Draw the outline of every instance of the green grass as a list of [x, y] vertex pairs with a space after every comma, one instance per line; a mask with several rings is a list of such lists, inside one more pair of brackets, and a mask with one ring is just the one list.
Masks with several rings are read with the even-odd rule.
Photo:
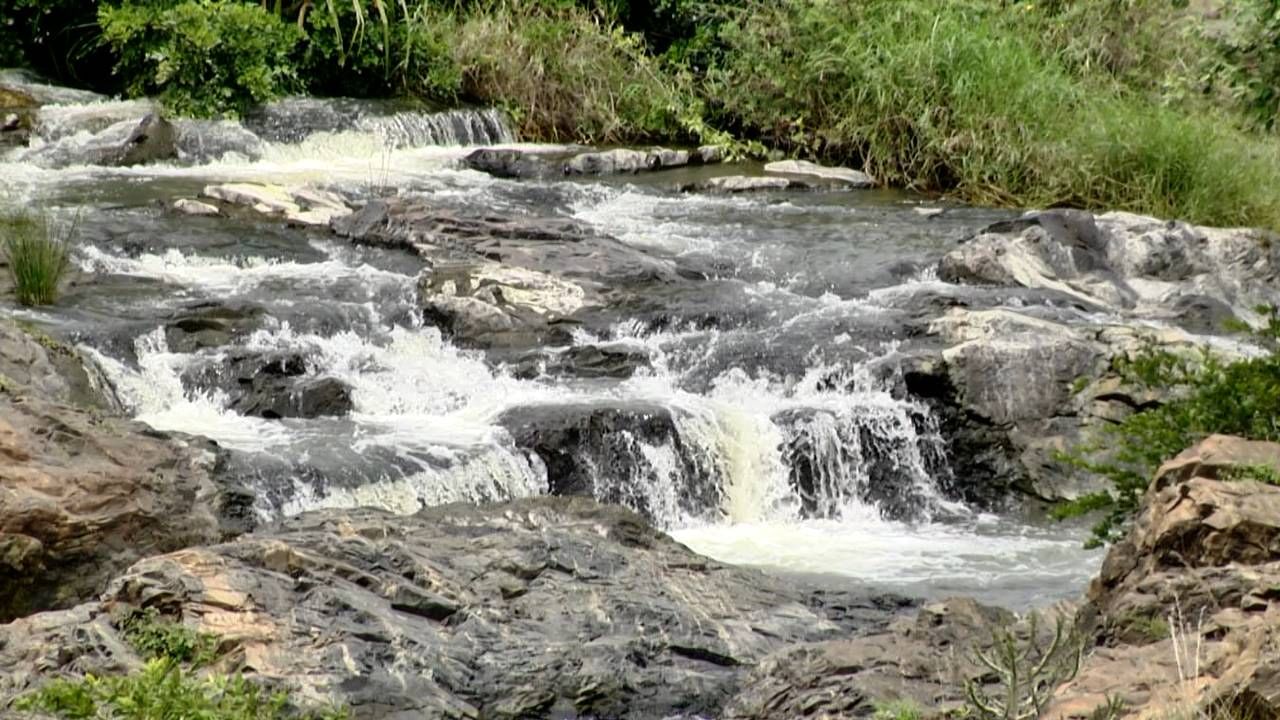
[[917, 704], [909, 700], [896, 700], [890, 702], [876, 703], [873, 720], [923, 720], [925, 714]]
[[60, 284], [70, 267], [69, 246], [75, 227], [64, 230], [55, 229], [46, 217], [25, 213], [0, 217], [0, 236], [2, 236], [6, 262], [15, 285], [15, 295], [19, 303], [29, 306], [53, 304], [57, 300]]
[[1218, 113], [1185, 114], [1120, 87], [1108, 73], [1087, 74], [1036, 39], [1041, 20], [987, 0], [798, 0], [781, 4], [756, 2], [723, 30], [727, 49], [722, 66], [712, 74], [710, 96], [716, 99], [721, 120], [797, 153], [861, 166], [889, 184], [950, 193], [976, 203], [1021, 206], [1065, 205], [1125, 209], [1208, 224], [1280, 227], [1280, 147], [1274, 140], [1244, 133]]

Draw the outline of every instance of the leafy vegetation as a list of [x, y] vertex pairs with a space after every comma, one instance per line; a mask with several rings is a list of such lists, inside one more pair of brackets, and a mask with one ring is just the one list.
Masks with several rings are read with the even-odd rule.
[[109, 717], [118, 720], [344, 720], [348, 714], [338, 709], [316, 713], [297, 712], [290, 708], [289, 698], [284, 693], [271, 693], [239, 675], [227, 676], [200, 672], [200, 667], [215, 660], [218, 639], [163, 619], [153, 610], [130, 613], [119, 622], [120, 633], [146, 661], [140, 669], [123, 676], [87, 676], [76, 679], [57, 679], [18, 700], [15, 708], [21, 711], [41, 711], [70, 720], [86, 720]]
[[[98, 0], [96, 27], [129, 94], [157, 94], [178, 113], [230, 116], [285, 93], [404, 95], [430, 102], [495, 104], [509, 110], [527, 139], [594, 142], [727, 142], [759, 152], [769, 147], [820, 160], [863, 166], [886, 182], [990, 204], [1126, 209], [1209, 224], [1280, 227], [1280, 143], [1273, 131], [1280, 100], [1280, 17], [1276, 0], [1245, 0], [1225, 4], [1221, 20], [1206, 21], [1183, 0], [747, 0], [279, 0]], [[71, 22], [84, 5], [58, 0], [47, 12], [31, 0], [10, 0], [13, 9], [0, 9], [0, 21]]]
[[29, 306], [53, 304], [57, 299], [60, 285], [70, 266], [69, 247], [75, 232], [75, 225], [59, 229], [41, 214], [21, 213], [0, 218], [0, 236], [3, 240], [6, 261], [15, 286], [15, 295], [19, 303]]
[[[1134, 413], [1115, 425], [1106, 426], [1100, 437], [1068, 454], [1065, 459], [1083, 469], [1103, 476], [1111, 482], [1112, 490], [1083, 497], [1056, 509], [1058, 517], [1071, 517], [1098, 510], [1105, 513], [1094, 529], [1093, 545], [1117, 540], [1127, 525], [1159, 464], [1211, 434], [1229, 434], [1257, 440], [1280, 440], [1280, 316], [1276, 308], [1264, 307], [1257, 309], [1267, 317], [1266, 325], [1253, 336], [1267, 348], [1266, 354], [1232, 361], [1206, 348], [1196, 355], [1149, 348], [1132, 360], [1117, 360], [1116, 368], [1124, 379], [1137, 387], [1158, 388], [1173, 395], [1166, 403]], [[1267, 472], [1242, 470], [1241, 479], [1273, 480], [1277, 474], [1268, 467]]]

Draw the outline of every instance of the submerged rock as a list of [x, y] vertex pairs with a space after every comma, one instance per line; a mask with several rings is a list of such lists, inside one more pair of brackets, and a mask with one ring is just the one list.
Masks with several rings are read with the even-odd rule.
[[450, 505], [403, 517], [374, 510], [322, 511], [286, 520], [278, 528], [220, 545], [181, 551], [140, 562], [113, 582], [101, 602], [0, 626], [0, 664], [13, 670], [0, 678], [0, 702], [62, 673], [77, 674], [137, 663], [104, 613], [112, 605], [155, 607], [201, 631], [217, 634], [247, 676], [317, 705], [347, 706], [354, 718], [608, 717], [645, 719], [678, 715], [716, 716], [759, 660], [789, 644], [842, 637], [883, 627], [903, 601], [844, 593], [819, 593], [797, 583], [705, 560], [651, 528], [631, 512], [582, 499], [541, 498], [490, 506]]
[[808, 161], [798, 160], [785, 160], [767, 163], [764, 168], [765, 173], [797, 176], [835, 183], [854, 188], [868, 188], [875, 187], [878, 183], [869, 175], [863, 172], [847, 168], [823, 166]]
[[1237, 717], [1280, 717], [1280, 598], [1274, 590], [1280, 586], [1280, 487], [1248, 478], [1280, 476], [1280, 444], [1253, 442], [1213, 435], [1160, 468], [1131, 531], [1108, 553], [1081, 615], [1098, 629], [1100, 641], [1076, 680], [1059, 689], [1048, 718], [1083, 718], [1114, 695], [1124, 701], [1126, 712], [1140, 717], [1163, 717], [1178, 711]]

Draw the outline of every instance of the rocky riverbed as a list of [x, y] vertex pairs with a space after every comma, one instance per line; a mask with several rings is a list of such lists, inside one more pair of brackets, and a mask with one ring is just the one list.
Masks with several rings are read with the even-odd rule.
[[[116, 626], [120, 608], [147, 608], [221, 638], [220, 672], [242, 672], [305, 703], [347, 706], [355, 717], [863, 717], [898, 699], [938, 712], [964, 706], [966, 681], [998, 692], [1000, 679], [975, 660], [1003, 626], [1028, 636], [1024, 610], [1081, 621], [1089, 649], [1080, 673], [1053, 696], [1054, 717], [1084, 717], [1115, 695], [1147, 718], [1183, 705], [1274, 709], [1269, 567], [1276, 554], [1274, 488], [1222, 482], [1222, 467], [1280, 464], [1277, 447], [1213, 438], [1160, 472], [1131, 536], [1105, 556], [1081, 549], [1085, 528], [1043, 520], [1043, 504], [1097, 490], [1100, 481], [1062, 463], [1057, 454], [1157, 397], [1124, 385], [1113, 364], [1149, 345], [1257, 352], [1226, 332], [1230, 321], [1257, 321], [1255, 305], [1279, 301], [1275, 239], [1257, 231], [1202, 228], [1122, 213], [1013, 212], [961, 207], [883, 189], [858, 171], [796, 163], [725, 163], [718, 149], [603, 149], [520, 145], [494, 111], [413, 112], [346, 101], [288, 100], [238, 123], [168, 122], [145, 103], [111, 101], [4, 75], [14, 117], [0, 163], [0, 204], [76, 218], [75, 269], [56, 305], [31, 310], [4, 302], [0, 337], [0, 643], [0, 707], [54, 677], [130, 671], [141, 663]], [[1195, 644], [1195, 673], [1181, 657]]]

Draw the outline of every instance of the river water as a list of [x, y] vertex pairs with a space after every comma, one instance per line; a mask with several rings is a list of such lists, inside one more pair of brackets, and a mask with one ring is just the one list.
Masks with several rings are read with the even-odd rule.
[[[937, 288], [929, 266], [957, 239], [1008, 213], [956, 206], [931, 219], [917, 211], [925, 200], [895, 192], [766, 193], [747, 197], [680, 193], [674, 186], [710, 174], [742, 170], [703, 168], [599, 179], [505, 180], [459, 168], [457, 161], [478, 144], [548, 152], [565, 149], [519, 145], [496, 113], [433, 114], [331, 101], [293, 101], [256, 124], [199, 124], [184, 129], [198, 148], [181, 162], [110, 169], [75, 162], [76, 153], [115, 123], [137, 119], [140, 105], [70, 94], [43, 108], [32, 148], [10, 150], [0, 161], [0, 207], [40, 207], [77, 226], [76, 264], [81, 272], [56, 306], [29, 311], [5, 302], [5, 311], [76, 342], [100, 364], [126, 410], [157, 429], [208, 436], [231, 453], [226, 471], [255, 488], [264, 518], [319, 508], [372, 505], [403, 513], [445, 502], [491, 500], [548, 493], [556, 486], [555, 468], [517, 441], [512, 416], [536, 425], [603, 413], [623, 420], [586, 429], [566, 451], [599, 498], [636, 507], [687, 546], [714, 558], [837, 584], [865, 584], [932, 598], [961, 593], [1019, 608], [1077, 595], [1098, 566], [1099, 555], [1082, 550], [1083, 529], [981, 513], [944, 498], [938, 483], [949, 471], [943, 443], [927, 406], [890, 390], [904, 311], [921, 289]], [[165, 209], [173, 200], [226, 181], [309, 184], [342, 192], [352, 202], [391, 194], [485, 212], [569, 218], [699, 280], [652, 289], [641, 306], [615, 307], [608, 323], [577, 329], [562, 346], [534, 348], [535, 359], [460, 347], [422, 320], [416, 281], [426, 262], [400, 250], [355, 246], [324, 229], [296, 229], [264, 218], [187, 217]], [[350, 410], [334, 416], [282, 418], [244, 412], [232, 367], [261, 357], [297, 358], [305, 378], [333, 378], [350, 388]], [[562, 372], [549, 360], [587, 347], [643, 359], [626, 378]], [[225, 342], [189, 344], [174, 329], [198, 328], [211, 317], [244, 330]], [[911, 505], [908, 514], [878, 502], [888, 484]], [[639, 416], [670, 424], [666, 432], [643, 431]], [[794, 482], [800, 465], [812, 485], [801, 491]]]

